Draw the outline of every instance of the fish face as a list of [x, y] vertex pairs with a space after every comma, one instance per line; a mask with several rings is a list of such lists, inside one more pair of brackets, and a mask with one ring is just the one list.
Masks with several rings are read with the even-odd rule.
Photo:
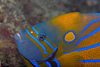
[[20, 30], [19, 32], [15, 34], [15, 41], [17, 44], [18, 49], [20, 54], [25, 58], [29, 60], [32, 60], [41, 61], [42, 57], [42, 54], [39, 48], [27, 37], [26, 36], [27, 32], [26, 34], [26, 30]]

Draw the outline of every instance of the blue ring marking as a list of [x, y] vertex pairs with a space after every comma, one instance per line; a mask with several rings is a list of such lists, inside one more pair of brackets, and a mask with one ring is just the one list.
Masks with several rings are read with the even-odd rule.
[[56, 60], [57, 58], [56, 56], [53, 61], [55, 61], [57, 63], [57, 67], [61, 67], [58, 60]]
[[93, 14], [100, 15], [100, 13], [91, 13]]
[[32, 36], [28, 30], [26, 28], [26, 32], [30, 35], [28, 36], [31, 36], [32, 40], [33, 38], [43, 49], [45, 53], [46, 51], [45, 52], [46, 49], [36, 38]]
[[[65, 33], [64, 37], [64, 41], [67, 43], [71, 43], [75, 41], [76, 39], [76, 35], [74, 31], [68, 31], [69, 32]], [[66, 33], [67, 34], [70, 32], [72, 32], [74, 34], [75, 38], [74, 40], [69, 42], [65, 40]]]
[[34, 27], [33, 25], [32, 29], [36, 32], [34, 33], [39, 34], [38, 32]]
[[[46, 39], [43, 41], [46, 42], [52, 49], [55, 49]], [[39, 32], [34, 28], [34, 26], [32, 27], [34, 31], [38, 32], [36, 33], [37, 34], [37, 39], [39, 39], [39, 35], [38, 34], [39, 34]], [[45, 35], [44, 33], [40, 33], [42, 34]], [[38, 33], [38, 34], [37, 33]]]
[[30, 60], [29, 60], [34, 66], [39, 67], [41, 67], [39, 65], [35, 63]]
[[53, 56], [51, 55], [57, 50], [58, 46], [54, 49], [53, 53], [46, 58], [45, 57], [44, 61], [48, 59], [48, 58]]
[[100, 21], [100, 18], [92, 21], [83, 29], [82, 33], [83, 35], [83, 33], [91, 24], [96, 22], [99, 21]]
[[96, 63], [100, 62], [100, 59], [92, 59], [90, 60], [80, 60], [80, 62], [85, 63]]
[[100, 27], [98, 27], [98, 28], [88, 35], [86, 35], [86, 36], [81, 38], [76, 44], [75, 47], [83, 40], [93, 35], [99, 31], [100, 31]]
[[50, 63], [48, 61], [46, 62], [45, 63], [50, 67], [52, 67]]
[[[39, 39], [39, 35], [37, 33], [37, 39]], [[42, 33], [40, 34], [44, 35], [46, 34]]]
[[45, 42], [53, 49], [55, 49], [45, 38], [44, 41]]
[[46, 34], [42, 33], [40, 34], [44, 35]]
[[76, 51], [82, 51], [94, 48], [100, 46], [100, 43], [96, 43], [98, 44], [95, 44], [91, 46], [86, 47], [74, 50], [70, 52], [64, 52], [64, 54], [66, 54]]

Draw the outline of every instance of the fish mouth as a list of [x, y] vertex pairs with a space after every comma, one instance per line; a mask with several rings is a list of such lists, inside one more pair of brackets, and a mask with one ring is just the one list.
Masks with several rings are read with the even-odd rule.
[[20, 32], [16, 33], [16, 35], [21, 41], [22, 37], [21, 34], [19, 33]]

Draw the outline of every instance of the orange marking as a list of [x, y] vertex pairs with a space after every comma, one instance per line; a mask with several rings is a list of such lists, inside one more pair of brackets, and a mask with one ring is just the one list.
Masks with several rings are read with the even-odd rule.
[[70, 32], [66, 34], [65, 37], [65, 41], [68, 41], [69, 42], [74, 40], [75, 38], [75, 34], [74, 36], [73, 32]]

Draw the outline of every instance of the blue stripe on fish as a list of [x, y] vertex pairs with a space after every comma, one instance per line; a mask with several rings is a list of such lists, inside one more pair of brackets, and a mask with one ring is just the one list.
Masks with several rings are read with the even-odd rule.
[[39, 33], [34, 27], [33, 25], [32, 29], [35, 31], [36, 34], [40, 34]]
[[55, 61], [57, 63], [57, 67], [61, 67], [58, 60], [56, 60], [57, 58], [56, 56], [53, 61]]
[[91, 24], [96, 22], [99, 21], [100, 21], [100, 18], [92, 21], [83, 29], [82, 33], [83, 35], [83, 33]]
[[83, 37], [76, 43], [75, 47], [83, 40], [93, 35], [99, 31], [100, 31], [100, 27], [98, 27], [98, 28], [88, 35], [84, 37]]
[[36, 38], [32, 36], [28, 30], [26, 28], [26, 31], [32, 39], [34, 39], [43, 49], [45, 54], [46, 53], [47, 55], [46, 49]]
[[52, 57], [52, 56], [56, 50], [57, 50], [58, 46], [54, 49], [53, 53], [46, 58], [45, 57], [44, 61], [51, 57]]
[[[45, 42], [53, 49], [55, 49], [45, 38], [44, 42]], [[34, 28], [34, 25], [32, 28], [36, 33], [37, 31], [36, 35], [37, 33], [37, 37], [39, 40], [39, 34], [38, 36], [39, 32]], [[44, 35], [46, 34], [42, 33], [40, 33]]]
[[55, 49], [45, 38], [44, 41], [45, 42], [53, 49]]
[[97, 44], [90, 46], [79, 49], [73, 50], [76, 51], [81, 51], [90, 49], [100, 46], [100, 43], [97, 43]]
[[52, 67], [50, 63], [48, 61], [46, 62], [45, 63], [50, 67]]
[[91, 13], [93, 14], [100, 15], [100, 13]]
[[36, 67], [41, 67], [39, 65], [35, 63], [30, 60], [29, 61]]
[[67, 52], [64, 52], [64, 54], [66, 54], [76, 51], [82, 51], [94, 48], [100, 46], [100, 43], [97, 43], [97, 44], [90, 46], [78, 49], [74, 50], [70, 52], [65, 53]]
[[44, 51], [45, 54], [48, 54], [48, 52]]
[[80, 60], [80, 62], [85, 63], [96, 63], [100, 62], [100, 59], [92, 59], [90, 60]]

